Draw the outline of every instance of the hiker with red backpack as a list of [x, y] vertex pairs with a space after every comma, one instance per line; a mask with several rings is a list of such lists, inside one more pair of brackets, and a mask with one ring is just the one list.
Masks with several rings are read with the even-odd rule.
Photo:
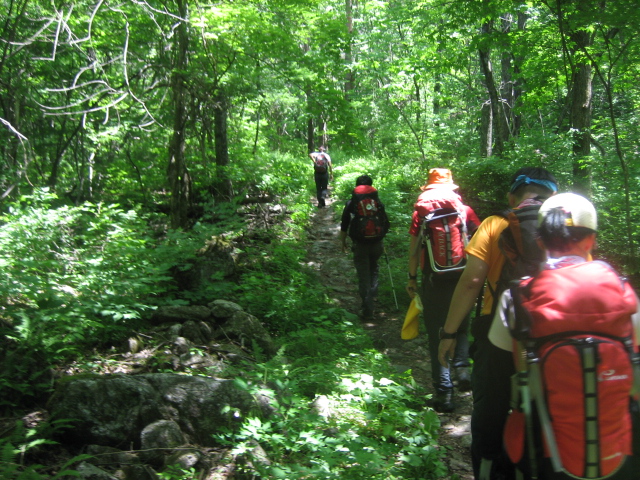
[[[450, 301], [465, 263], [466, 255], [464, 251], [469, 236], [477, 229], [481, 222], [473, 210], [462, 202], [461, 198], [455, 191], [459, 188], [453, 181], [451, 171], [443, 168], [434, 168], [429, 171], [427, 184], [421, 188], [423, 192], [419, 196], [415, 205], [410, 230], [409, 262], [407, 291], [411, 297], [419, 293], [423, 308], [423, 316], [429, 343], [429, 347], [432, 369], [432, 378], [435, 394], [430, 403], [436, 411], [445, 413], [454, 411], [455, 407], [453, 400], [453, 385], [450, 369], [440, 364], [438, 360], [439, 332], [445, 321]], [[468, 315], [457, 334], [457, 343], [452, 365], [457, 377], [457, 386], [459, 391], [470, 391], [468, 343]], [[421, 269], [421, 286], [418, 291], [417, 281], [419, 265]]]
[[351, 238], [354, 263], [357, 272], [359, 293], [361, 300], [361, 317], [365, 320], [372, 320], [374, 313], [374, 300], [377, 296], [379, 267], [378, 262], [384, 251], [383, 240], [389, 229], [390, 225], [383, 203], [379, 200], [378, 191], [373, 186], [373, 181], [369, 175], [361, 175], [356, 180], [356, 186], [352, 193], [351, 199], [347, 201], [342, 213], [339, 240], [343, 251], [347, 253], [347, 235]]
[[585, 197], [572, 193], [563, 193], [550, 198], [540, 207], [538, 232], [548, 256], [542, 270], [534, 276], [512, 282], [512, 286], [502, 294], [489, 334], [490, 341], [499, 348], [515, 354], [517, 388], [512, 391], [512, 410], [505, 429], [505, 445], [510, 458], [524, 478], [551, 480], [605, 478], [612, 480], [627, 480], [640, 478], [633, 438], [640, 430], [633, 422], [638, 419], [638, 395], [640, 391], [640, 361], [638, 354], [640, 331], [637, 297], [628, 282], [619, 276], [612, 267], [602, 261], [589, 261], [596, 241], [597, 219], [595, 208]]
[[320, 146], [318, 152], [313, 152], [309, 154], [313, 164], [314, 170], [314, 179], [316, 187], [317, 207], [322, 208], [326, 206], [326, 197], [328, 194], [328, 184], [330, 179], [333, 180], [332, 165], [331, 159], [324, 146]]
[[457, 332], [464, 320], [476, 303], [479, 294], [485, 284], [481, 314], [472, 321], [471, 330], [474, 340], [469, 352], [473, 360], [472, 377], [473, 409], [471, 421], [472, 444], [471, 451], [475, 480], [502, 479], [515, 479], [515, 472], [503, 448], [502, 433], [510, 407], [511, 377], [515, 371], [510, 354], [492, 345], [488, 339], [488, 332], [494, 312], [494, 301], [508, 285], [507, 277], [513, 275], [510, 280], [522, 277], [521, 271], [537, 271], [538, 265], [544, 258], [544, 253], [536, 244], [534, 237], [537, 218], [537, 210], [543, 202], [557, 192], [557, 183], [553, 175], [544, 168], [534, 167], [525, 167], [518, 170], [511, 179], [508, 199], [510, 210], [485, 218], [466, 248], [467, 263], [454, 292], [449, 308], [446, 321], [440, 335], [439, 362], [446, 367], [454, 355]]

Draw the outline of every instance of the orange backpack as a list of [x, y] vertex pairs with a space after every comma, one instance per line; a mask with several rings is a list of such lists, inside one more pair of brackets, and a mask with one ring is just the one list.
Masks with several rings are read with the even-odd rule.
[[631, 410], [637, 408], [632, 397], [635, 370], [639, 370], [631, 319], [637, 308], [635, 294], [629, 285], [605, 262], [587, 262], [552, 270], [544, 270], [535, 277], [520, 282], [511, 288], [515, 309], [515, 320], [511, 333], [518, 346], [515, 356], [518, 385], [512, 401], [513, 408], [505, 429], [505, 446], [512, 461], [533, 478], [541, 471], [547, 471], [545, 478], [554, 478], [554, 474], [568, 475], [578, 479], [606, 478], [615, 473], [632, 453], [633, 436]]

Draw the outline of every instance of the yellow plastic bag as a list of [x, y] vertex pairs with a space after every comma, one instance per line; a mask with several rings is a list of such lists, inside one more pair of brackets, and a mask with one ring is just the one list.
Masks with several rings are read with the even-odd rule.
[[419, 332], [419, 320], [420, 312], [422, 312], [423, 308], [419, 295], [416, 294], [413, 298], [407, 311], [401, 332], [401, 338], [405, 340], [413, 339], [417, 337]]

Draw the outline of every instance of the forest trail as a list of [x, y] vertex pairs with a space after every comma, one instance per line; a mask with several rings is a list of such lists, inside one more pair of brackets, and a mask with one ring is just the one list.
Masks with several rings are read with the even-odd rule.
[[[313, 215], [307, 259], [308, 265], [314, 268], [320, 276], [322, 281], [332, 292], [331, 296], [335, 304], [357, 315], [360, 307], [355, 269], [351, 253], [343, 253], [340, 247], [338, 237], [339, 229], [339, 218], [345, 201], [331, 197], [327, 201], [327, 207], [318, 209]], [[394, 367], [401, 373], [411, 369], [413, 378], [429, 392], [433, 391], [431, 384], [430, 363], [428, 358], [427, 339], [423, 330], [417, 338], [409, 341], [401, 339], [400, 334], [405, 311], [382, 311], [378, 303], [373, 321], [363, 323], [364, 328], [371, 336], [376, 349], [388, 356]], [[449, 469], [448, 479], [473, 480], [470, 452], [470, 421], [472, 402], [471, 393], [461, 393], [455, 392], [458, 407], [453, 414], [439, 414], [441, 423], [440, 444], [446, 451], [444, 459]], [[390, 281], [386, 261], [383, 255], [380, 265], [380, 284]], [[399, 297], [406, 294], [403, 285], [395, 285], [395, 294]], [[387, 305], [394, 305], [395, 301], [391, 300]]]

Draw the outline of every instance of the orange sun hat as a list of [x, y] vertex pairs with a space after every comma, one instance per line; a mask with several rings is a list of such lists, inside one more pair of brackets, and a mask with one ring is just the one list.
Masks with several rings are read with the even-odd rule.
[[459, 187], [453, 183], [452, 174], [449, 169], [439, 168], [433, 168], [429, 170], [427, 186], [424, 188], [427, 189], [436, 188], [441, 186], [446, 187], [453, 189], [457, 189]]

